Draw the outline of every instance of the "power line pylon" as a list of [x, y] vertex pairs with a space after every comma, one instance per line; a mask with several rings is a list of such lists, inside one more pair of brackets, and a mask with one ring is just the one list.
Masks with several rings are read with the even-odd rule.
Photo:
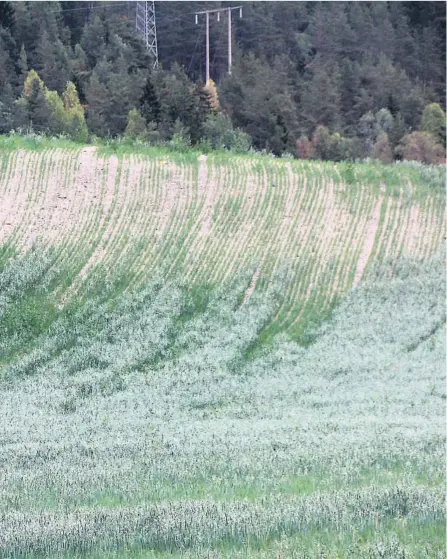
[[154, 59], [153, 68], [158, 68], [158, 52], [155, 13], [155, 8], [154, 1], [138, 1], [136, 4], [136, 32], [142, 37], [146, 47]]
[[220, 21], [220, 14], [223, 12], [227, 12], [228, 16], [228, 72], [231, 76], [232, 58], [232, 23], [231, 10], [239, 10], [239, 16], [242, 17], [242, 6], [236, 6], [234, 7], [222, 8], [197, 12], [195, 12], [195, 22], [198, 23], [198, 16], [204, 14], [206, 19], [206, 83], [207, 85], [210, 79], [209, 58], [209, 15], [212, 13], [217, 13], [217, 20]]
[[88, 19], [90, 22], [93, 18], [93, 15], [95, 6], [94, 5], [94, 1], [89, 1], [88, 4]]

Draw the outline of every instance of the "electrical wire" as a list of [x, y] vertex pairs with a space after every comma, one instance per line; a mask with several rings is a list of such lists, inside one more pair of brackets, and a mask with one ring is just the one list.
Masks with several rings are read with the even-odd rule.
[[[82, 11], [100, 9], [115, 6], [121, 6], [128, 5], [128, 2], [117, 2], [119, 1], [108, 4], [107, 5], [101, 2], [101, 5], [96, 6], [92, 6], [73, 8], [65, 8], [61, 6], [61, 9], [62, 13], [78, 11]], [[59, 12], [53, 11], [53, 13], [61, 13]]]
[[197, 48], [199, 41], [199, 33], [197, 33], [197, 35], [194, 50], [189, 63], [187, 73], [189, 73], [191, 69], [192, 64], [197, 50]]

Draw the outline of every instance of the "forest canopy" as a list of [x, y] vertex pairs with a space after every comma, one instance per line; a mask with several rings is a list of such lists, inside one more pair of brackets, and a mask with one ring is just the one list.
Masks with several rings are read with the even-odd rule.
[[135, 30], [135, 2], [0, 2], [0, 133], [27, 129], [54, 135], [63, 134], [78, 140], [120, 137], [156, 144], [170, 142], [178, 146], [200, 145], [202, 149], [265, 150], [279, 156], [287, 154], [306, 159], [352, 160], [370, 157], [387, 162], [399, 157], [434, 163], [445, 161], [445, 110], [446, 78], [445, 27], [446, 5], [442, 2], [243, 2], [243, 17], [233, 16], [233, 74], [228, 75], [226, 16], [210, 18], [210, 70], [212, 81], [205, 85], [205, 46], [204, 17], [195, 22], [194, 11], [237, 4], [232, 2], [155, 2], [160, 67], [153, 69], [153, 60]]

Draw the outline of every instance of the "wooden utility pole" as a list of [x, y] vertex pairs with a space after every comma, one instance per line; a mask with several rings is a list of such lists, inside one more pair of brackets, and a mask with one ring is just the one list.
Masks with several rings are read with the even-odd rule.
[[210, 66], [209, 45], [209, 12], [206, 12], [206, 83], [207, 85], [210, 79], [210, 71], [209, 64]]
[[232, 58], [232, 21], [231, 8], [228, 8], [228, 74], [232, 75], [231, 74]]
[[206, 18], [206, 83], [208, 83], [210, 79], [209, 58], [209, 16], [212, 12], [217, 14], [217, 21], [220, 21], [220, 13], [227, 12], [228, 16], [228, 73], [231, 74], [232, 60], [232, 17], [231, 10], [239, 10], [239, 16], [242, 17], [242, 6], [237, 6], [235, 7], [221, 8], [217, 9], [200, 11], [201, 12], [195, 12], [195, 22], [198, 23], [198, 16], [204, 14]]

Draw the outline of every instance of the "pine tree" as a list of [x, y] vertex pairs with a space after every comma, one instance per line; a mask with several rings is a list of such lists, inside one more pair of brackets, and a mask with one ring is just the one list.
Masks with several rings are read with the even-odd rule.
[[53, 44], [50, 40], [49, 34], [44, 30], [38, 43], [36, 51], [37, 59], [36, 67], [43, 80], [49, 89], [62, 93], [64, 87], [69, 78], [69, 61], [64, 47], [59, 39]]
[[14, 76], [14, 65], [12, 60], [8, 51], [7, 44], [11, 38], [8, 32], [6, 32], [0, 28], [0, 93], [7, 84], [11, 84], [11, 80]]
[[159, 122], [160, 114], [160, 105], [150, 74], [146, 80], [142, 95], [139, 101], [140, 111], [141, 114], [144, 118], [147, 124], [150, 122]]
[[408, 131], [408, 127], [405, 122], [400, 112], [394, 117], [393, 127], [392, 131], [389, 135], [390, 144], [393, 149], [401, 142], [402, 138], [406, 135]]
[[10, 131], [14, 126], [14, 95], [12, 86], [8, 83], [5, 83], [0, 91], [0, 133], [4, 134]]
[[13, 118], [12, 129], [17, 130], [21, 130], [23, 131], [29, 128], [30, 124], [30, 118], [28, 106], [28, 100], [23, 96], [15, 101], [13, 108]]
[[0, 2], [0, 26], [6, 29], [12, 28], [14, 24], [14, 11], [12, 3], [7, 1], [3, 1], [5, 2]]
[[[394, 119], [393, 129], [386, 134], [393, 149], [409, 131], [421, 128], [421, 117], [426, 106], [434, 102], [445, 108], [445, 5], [440, 2], [352, 2], [319, 4], [310, 2], [265, 4], [257, 2], [244, 5], [247, 17], [234, 20], [235, 47], [232, 76], [226, 76], [226, 60], [216, 57], [212, 72], [219, 91], [219, 101], [234, 125], [250, 134], [255, 147], [271, 149], [276, 153], [295, 150], [295, 141], [302, 135], [310, 137], [319, 123], [329, 127], [336, 158], [346, 146], [346, 138], [336, 139], [335, 132], [354, 136], [361, 117], [371, 111], [378, 122], [377, 110], [387, 109]], [[199, 141], [206, 121], [217, 107], [207, 91], [200, 90], [198, 84], [203, 71], [203, 61], [197, 54], [193, 20], [187, 3], [159, 3], [157, 25], [164, 39], [159, 45], [160, 59], [168, 70], [160, 70], [149, 75], [151, 64], [149, 56], [128, 15], [128, 7], [121, 7], [119, 3], [100, 11], [89, 21], [87, 9], [73, 10], [84, 5], [55, 2], [0, 2], [0, 95], [4, 97], [2, 107], [10, 106], [9, 83], [17, 97], [21, 93], [29, 68], [37, 69], [48, 88], [61, 94], [68, 80], [74, 81], [82, 103], [88, 102], [87, 90], [91, 101], [88, 119], [93, 123], [97, 134], [122, 134], [126, 128], [129, 110], [139, 109], [149, 128], [157, 128], [165, 140], [171, 138], [177, 119], [193, 142]], [[14, 125], [27, 126], [28, 99], [25, 95], [21, 102], [14, 103]], [[211, 51], [215, 52], [226, 32], [225, 26], [212, 22]], [[169, 25], [173, 18], [177, 21], [186, 18], [187, 22], [182, 26]], [[269, 41], [261, 41], [268, 28]], [[84, 128], [79, 115], [76, 127]], [[97, 80], [89, 83], [94, 69]], [[443, 131], [435, 134], [443, 142]], [[379, 140], [376, 134], [371, 150]]]
[[105, 48], [106, 30], [104, 25], [99, 16], [95, 16], [93, 20], [85, 25], [80, 44], [87, 57], [90, 67], [93, 68], [101, 57]]
[[36, 51], [37, 59], [36, 68], [39, 74], [50, 89], [56, 89], [55, 85], [57, 81], [56, 75], [57, 71], [57, 66], [54, 54], [54, 48], [49, 38], [48, 32], [44, 30], [38, 42]]
[[44, 84], [42, 80], [38, 74], [33, 68], [28, 73], [25, 80], [23, 87], [23, 92], [24, 96], [28, 98], [32, 96], [34, 82], [38, 82], [39, 88], [44, 89]]
[[198, 97], [194, 93], [194, 87], [185, 72], [178, 64], [174, 64], [170, 72], [159, 70], [154, 74], [154, 85], [156, 90], [157, 96], [160, 100], [160, 107], [159, 130], [164, 139], [170, 139], [173, 134], [175, 122], [180, 121], [180, 127], [187, 131], [184, 133], [191, 136], [193, 142], [199, 141], [201, 133], [200, 124], [198, 120]]
[[116, 71], [109, 76], [108, 86], [110, 93], [110, 105], [109, 112], [107, 116], [109, 121], [109, 127], [111, 135], [119, 135], [124, 133], [127, 123], [128, 114], [129, 110], [137, 104], [137, 100], [141, 95], [141, 88], [139, 96], [136, 91], [137, 84], [132, 80], [127, 71], [127, 65], [123, 56], [117, 62], [115, 67]]
[[13, 4], [15, 20], [15, 37], [17, 45], [23, 45], [27, 55], [27, 63], [28, 67], [32, 67], [35, 61], [34, 52], [35, 52], [38, 35], [36, 32], [36, 21], [33, 20], [30, 11], [30, 3], [22, 2], [16, 2]]
[[25, 80], [29, 70], [28, 65], [28, 60], [26, 50], [24, 44], [22, 43], [20, 51], [19, 59], [17, 64], [19, 69], [18, 78], [18, 93], [22, 92]]
[[47, 102], [45, 93], [45, 89], [41, 81], [41, 80], [34, 79], [31, 83], [31, 90], [28, 97], [27, 95], [29, 116], [32, 127], [39, 131], [48, 131], [49, 129], [52, 113], [51, 108]]
[[86, 99], [88, 104], [87, 111], [87, 122], [89, 130], [95, 135], [103, 137], [107, 136], [109, 132], [108, 121], [108, 117], [110, 93], [106, 85], [101, 82], [96, 71], [93, 71], [86, 89]]
[[87, 57], [84, 51], [80, 45], [76, 44], [74, 51], [74, 55], [72, 59], [72, 71], [74, 78], [79, 90], [79, 93], [82, 98], [91, 73], [88, 62]]
[[301, 116], [304, 122], [306, 122], [308, 132], [310, 132], [318, 125], [323, 125], [333, 129], [339, 125], [340, 121], [340, 97], [337, 85], [337, 72], [335, 69], [331, 72], [329, 67], [321, 61], [315, 61], [311, 79], [304, 88], [301, 101]]

